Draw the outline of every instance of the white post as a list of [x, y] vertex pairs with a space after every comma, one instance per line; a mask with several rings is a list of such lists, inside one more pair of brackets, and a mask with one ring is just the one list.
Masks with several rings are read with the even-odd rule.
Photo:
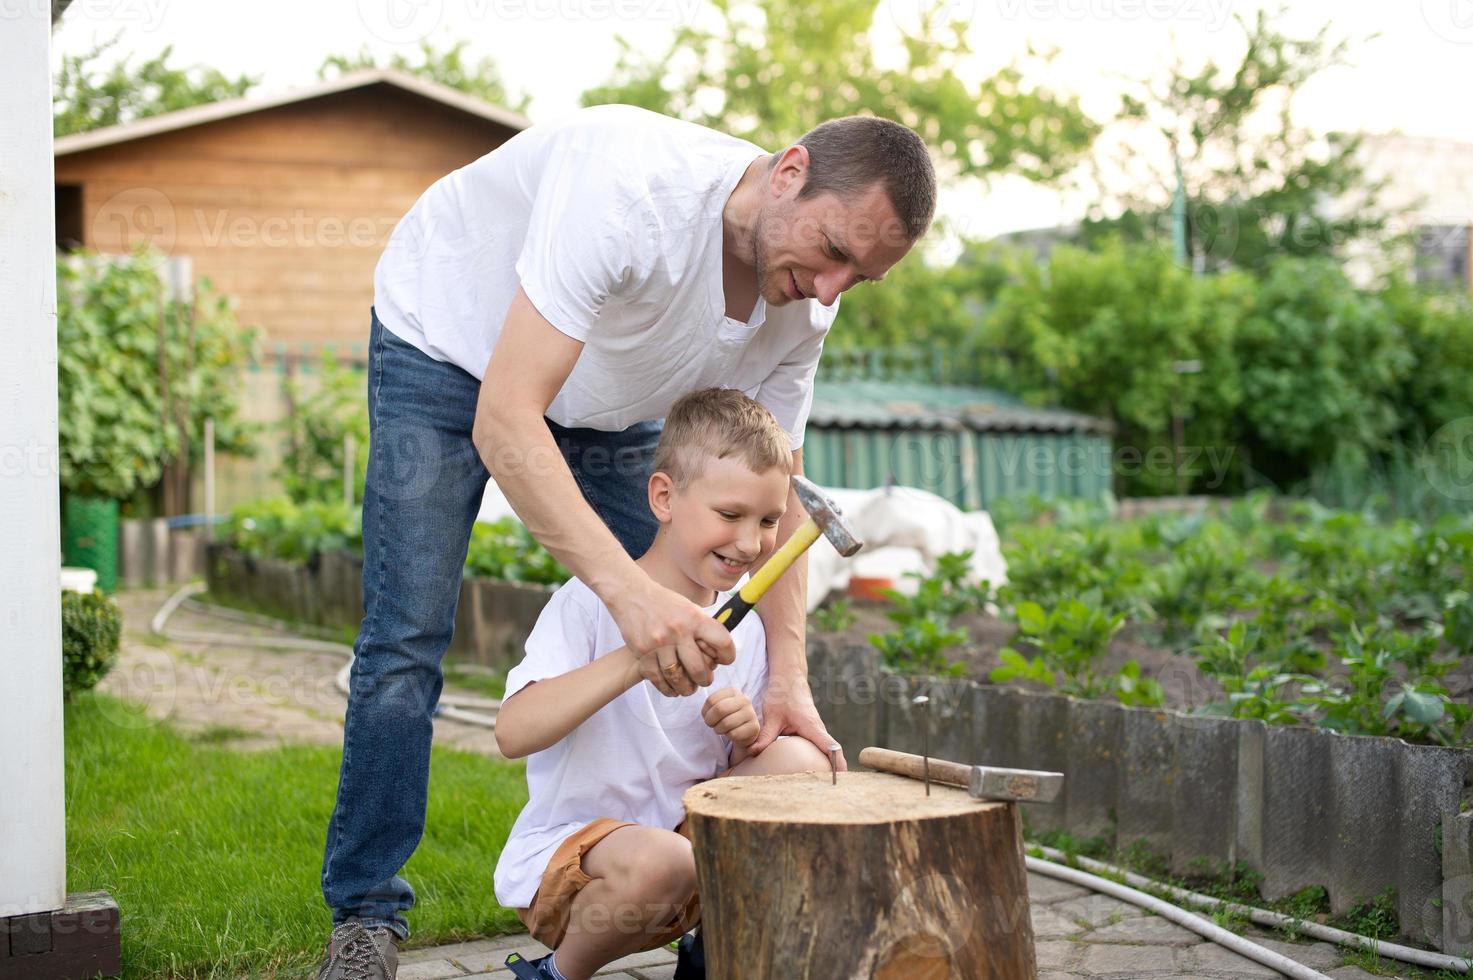
[[212, 417], [207, 417], [204, 421], [204, 502], [206, 523], [204, 536], [207, 541], [212, 541], [214, 537], [215, 493], [215, 438], [214, 421]]
[[66, 901], [61, 662], [57, 356], [52, 131], [49, 61], [50, 5], [31, 3], [13, 7], [0, 30], [0, 351], [0, 456], [0, 580], [0, 824], [0, 918], [58, 910]]

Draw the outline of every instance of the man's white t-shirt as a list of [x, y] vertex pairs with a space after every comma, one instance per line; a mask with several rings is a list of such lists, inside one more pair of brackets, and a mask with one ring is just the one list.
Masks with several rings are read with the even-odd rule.
[[722, 209], [749, 164], [766, 153], [755, 144], [630, 106], [598, 106], [528, 128], [485, 156], [434, 183], [396, 227], [375, 272], [375, 310], [384, 327], [433, 358], [453, 363], [481, 379], [518, 285], [546, 320], [585, 346], [571, 374], [545, 414], [559, 425], [617, 431], [638, 422], [661, 418], [682, 394], [712, 386], [740, 389], [770, 409], [798, 449], [811, 406], [812, 384], [825, 336], [839, 308], [805, 300], [770, 309], [761, 298], [745, 324], [725, 316]]
[[[602, 816], [672, 830], [684, 819], [682, 797], [687, 789], [728, 769], [732, 742], [706, 725], [701, 713], [708, 695], [729, 686], [740, 689], [759, 711], [768, 676], [764, 627], [755, 612], [747, 615], [733, 632], [736, 654], [733, 664], [716, 666], [712, 685], [686, 697], [667, 698], [643, 681], [605, 706], [553, 746], [529, 755], [526, 766], [529, 801], [516, 820], [493, 875], [497, 901], [506, 908], [529, 907], [555, 849], [573, 832]], [[551, 597], [526, 643], [526, 656], [507, 676], [504, 700], [531, 683], [565, 674], [625, 645], [615, 621], [595, 593], [575, 577]], [[714, 614], [725, 595], [705, 611]]]

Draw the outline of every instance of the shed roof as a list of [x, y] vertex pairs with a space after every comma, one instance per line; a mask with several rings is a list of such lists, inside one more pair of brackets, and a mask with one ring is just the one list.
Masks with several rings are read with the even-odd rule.
[[841, 428], [880, 428], [969, 429], [976, 431], [1011, 432], [1108, 433], [1113, 429], [1108, 421], [1072, 411], [1030, 407], [1015, 397], [994, 389], [972, 386], [873, 380], [820, 380], [815, 383], [814, 402], [809, 421], [810, 426]]
[[54, 155], [63, 156], [301, 102], [337, 93], [381, 84], [396, 88], [488, 121], [520, 131], [531, 125], [528, 117], [448, 87], [395, 69], [363, 69], [312, 85], [264, 97], [251, 96], [209, 103], [57, 138], [54, 143]]

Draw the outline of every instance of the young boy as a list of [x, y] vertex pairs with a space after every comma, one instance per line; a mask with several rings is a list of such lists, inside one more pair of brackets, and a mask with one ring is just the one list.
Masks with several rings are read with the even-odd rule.
[[[537, 961], [507, 960], [518, 977], [582, 980], [618, 957], [668, 944], [699, 922], [695, 863], [683, 822], [682, 794], [697, 783], [720, 776], [823, 770], [830, 763], [820, 750], [802, 738], [779, 738], [757, 757], [746, 754], [761, 725], [756, 711], [766, 684], [765, 634], [759, 616], [749, 614], [732, 632], [737, 655], [731, 664], [714, 664], [710, 694], [668, 698], [644, 681], [610, 614], [590, 589], [575, 577], [551, 598], [527, 642], [525, 659], [510, 672], [496, 727], [498, 746], [509, 759], [528, 755], [529, 801], [516, 822], [495, 870], [496, 898], [517, 911], [533, 937], [555, 951]], [[792, 456], [786, 435], [769, 411], [737, 390], [709, 389], [682, 397], [668, 413], [648, 486], [648, 503], [660, 524], [654, 543], [638, 561], [653, 579], [714, 613], [740, 578], [773, 553], [779, 520], [787, 507]], [[682, 669], [669, 649], [658, 654], [667, 676]]]

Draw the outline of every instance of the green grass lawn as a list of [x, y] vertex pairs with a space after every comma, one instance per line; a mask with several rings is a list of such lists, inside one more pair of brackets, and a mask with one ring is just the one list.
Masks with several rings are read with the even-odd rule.
[[[241, 752], [185, 737], [166, 725], [151, 722], [121, 700], [88, 693], [68, 704], [66, 718], [67, 861], [69, 891], [107, 890], [120, 905], [124, 968], [127, 977], [307, 976], [316, 965], [332, 922], [320, 891], [320, 869], [341, 754], [339, 749], [311, 746]], [[413, 946], [521, 930], [515, 914], [495, 903], [491, 872], [526, 794], [523, 766], [438, 748], [433, 751], [427, 825], [424, 838], [403, 873], [416, 889], [417, 906], [409, 915]]]

